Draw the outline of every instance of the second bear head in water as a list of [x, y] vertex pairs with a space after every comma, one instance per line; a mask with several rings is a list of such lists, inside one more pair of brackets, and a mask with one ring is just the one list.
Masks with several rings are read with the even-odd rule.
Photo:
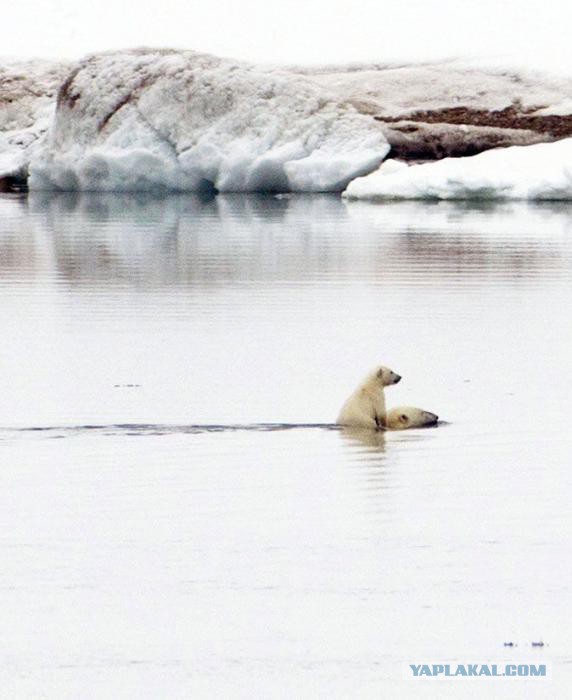
[[390, 409], [386, 415], [386, 428], [392, 430], [398, 430], [436, 425], [439, 419], [437, 415], [431, 412], [418, 408], [410, 406], [402, 406]]

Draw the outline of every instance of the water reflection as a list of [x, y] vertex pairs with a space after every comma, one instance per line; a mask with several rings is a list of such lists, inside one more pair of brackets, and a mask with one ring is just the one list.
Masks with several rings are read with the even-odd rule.
[[344, 427], [339, 431], [343, 438], [351, 445], [357, 445], [367, 447], [369, 452], [375, 452], [384, 453], [386, 449], [386, 436], [385, 431], [360, 428], [356, 427]]
[[162, 198], [139, 194], [33, 193], [26, 198], [4, 197], [0, 201], [0, 272], [12, 274], [52, 266], [59, 277], [73, 285], [99, 281], [127, 283], [135, 287], [148, 285], [219, 286], [238, 281], [315, 279], [319, 275], [342, 281], [348, 273], [376, 279], [379, 285], [389, 285], [418, 271], [444, 281], [460, 270], [470, 279], [486, 270], [488, 275], [533, 273], [548, 267], [557, 272], [563, 265], [560, 243], [572, 230], [572, 216], [567, 205], [538, 205], [522, 203], [480, 205], [463, 203], [369, 205], [361, 203], [347, 204], [333, 196], [279, 198], [274, 196], [220, 196], [208, 201], [187, 194]]

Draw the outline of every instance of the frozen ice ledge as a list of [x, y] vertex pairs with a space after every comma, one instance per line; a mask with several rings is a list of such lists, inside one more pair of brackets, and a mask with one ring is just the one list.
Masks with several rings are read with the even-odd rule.
[[544, 143], [522, 147], [517, 146], [490, 150], [471, 157], [459, 158], [446, 158], [439, 161], [409, 166], [401, 162], [388, 160], [376, 171], [364, 177], [354, 179], [342, 195], [348, 199], [360, 199], [373, 201], [430, 199], [443, 200], [572, 200], [572, 137], [551, 143]]
[[[0, 64], [0, 190], [21, 188], [106, 191], [343, 191], [352, 197], [381, 198], [439, 197], [569, 198], [568, 155], [564, 141], [545, 156], [502, 154], [498, 147], [520, 145], [525, 155], [531, 144], [553, 141], [572, 135], [572, 80], [452, 61], [419, 65], [359, 65], [304, 68], [259, 66], [187, 51], [140, 49], [92, 55], [74, 65], [34, 61]], [[505, 177], [483, 178], [480, 164], [478, 179], [471, 155], [496, 147], [499, 161], [477, 161], [500, 168]], [[391, 149], [391, 157], [407, 161], [432, 160], [456, 156], [455, 164], [413, 166], [408, 173], [397, 173], [394, 160], [377, 169]], [[521, 177], [516, 187], [514, 169], [533, 164], [527, 185]], [[465, 188], [465, 166], [473, 184]], [[533, 170], [542, 161], [542, 174]]]
[[233, 192], [271, 191], [322, 192], [343, 190], [350, 180], [375, 169], [390, 149], [380, 126], [308, 79], [283, 70], [260, 67], [187, 51], [143, 49], [93, 55], [74, 67], [59, 88], [53, 123], [42, 144], [35, 148], [29, 163], [29, 189], [113, 191], [210, 191]]

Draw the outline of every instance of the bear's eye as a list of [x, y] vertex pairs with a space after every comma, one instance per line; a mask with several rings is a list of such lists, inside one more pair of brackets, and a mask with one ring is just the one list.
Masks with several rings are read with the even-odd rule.
[[400, 417], [400, 420], [403, 422], [408, 422], [408, 416], [404, 414], [403, 413]]

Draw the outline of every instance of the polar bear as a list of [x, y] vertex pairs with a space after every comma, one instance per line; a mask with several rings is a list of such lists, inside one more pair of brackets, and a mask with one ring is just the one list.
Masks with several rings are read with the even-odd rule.
[[388, 410], [386, 416], [386, 428], [390, 430], [400, 430], [428, 426], [437, 424], [438, 420], [438, 415], [419, 408], [408, 406], [401, 406]]
[[370, 373], [351, 396], [344, 403], [337, 419], [337, 424], [347, 426], [371, 428], [384, 428], [386, 423], [386, 412], [384, 392], [385, 387], [398, 383], [402, 377], [385, 366], [380, 366]]

